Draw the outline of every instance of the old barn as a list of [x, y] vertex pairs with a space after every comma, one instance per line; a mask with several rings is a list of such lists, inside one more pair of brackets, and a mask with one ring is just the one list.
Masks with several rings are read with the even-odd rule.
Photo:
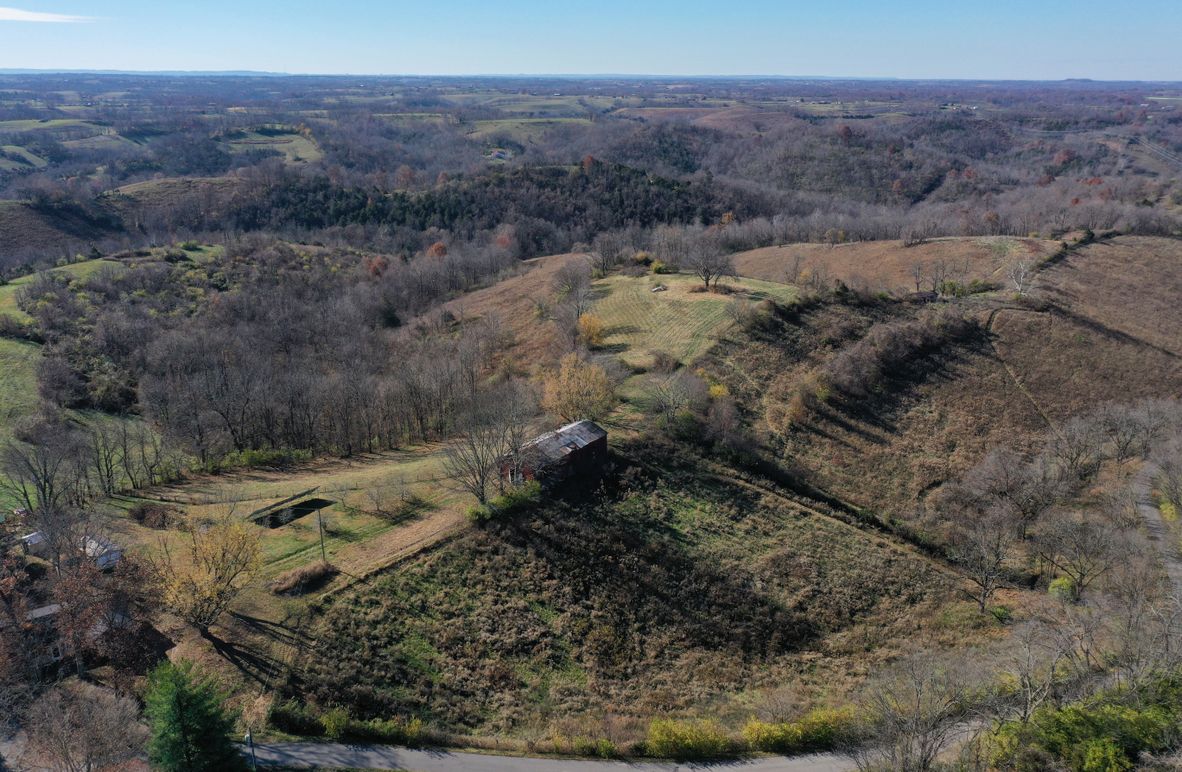
[[516, 464], [508, 459], [502, 464], [501, 475], [515, 483], [533, 480], [549, 485], [574, 477], [598, 475], [607, 459], [607, 431], [590, 420], [581, 420], [539, 436], [524, 445]]

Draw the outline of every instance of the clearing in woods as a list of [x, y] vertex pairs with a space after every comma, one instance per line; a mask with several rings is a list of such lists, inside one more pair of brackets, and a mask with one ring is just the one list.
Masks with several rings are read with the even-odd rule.
[[[751, 300], [771, 299], [789, 303], [797, 294], [792, 287], [758, 279], [730, 279], [723, 282], [732, 290], [730, 294], [701, 292], [702, 282], [697, 277], [683, 274], [668, 274], [639, 277], [612, 276], [596, 282], [594, 286], [600, 296], [593, 306], [593, 312], [602, 318], [607, 328], [602, 349], [619, 352], [622, 359], [631, 366], [648, 366], [656, 352], [665, 352], [686, 365], [708, 349], [731, 322], [727, 307], [736, 297]], [[652, 291], [663, 286], [663, 291]]]
[[263, 149], [276, 151], [283, 154], [286, 162], [290, 164], [317, 162], [323, 158], [323, 153], [315, 141], [309, 137], [294, 131], [285, 131], [263, 128], [253, 131], [241, 131], [227, 137], [229, 149], [235, 153], [243, 153], [253, 150]]

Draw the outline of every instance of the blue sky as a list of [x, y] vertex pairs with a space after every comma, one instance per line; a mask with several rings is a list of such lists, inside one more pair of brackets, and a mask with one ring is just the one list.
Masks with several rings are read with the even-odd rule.
[[556, 0], [434, 0], [429, 2], [338, 0], [189, 0], [183, 3], [166, 0], [0, 0], [0, 31], [0, 68], [171, 70], [260, 70], [302, 73], [413, 74], [546, 74], [809, 75], [921, 78], [1050, 79], [1070, 78], [1182, 80], [1182, 0], [910, 0], [893, 2], [864, 0], [734, 0], [724, 3], [695, 0], [599, 0], [569, 4]]

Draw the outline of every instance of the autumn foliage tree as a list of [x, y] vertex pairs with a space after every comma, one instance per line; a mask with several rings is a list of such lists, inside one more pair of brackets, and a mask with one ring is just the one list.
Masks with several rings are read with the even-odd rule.
[[601, 366], [584, 361], [574, 352], [563, 357], [558, 371], [545, 379], [543, 386], [542, 406], [549, 413], [568, 421], [587, 419], [596, 420], [606, 415], [615, 404], [614, 388], [606, 372]]
[[585, 345], [592, 348], [602, 345], [605, 337], [606, 326], [602, 318], [596, 314], [584, 313], [578, 319], [578, 327], [579, 337]]
[[191, 529], [184, 556], [174, 554], [174, 549], [165, 544], [162, 557], [157, 560], [156, 567], [161, 579], [164, 604], [176, 614], [205, 634], [253, 577], [261, 564], [261, 549], [257, 532], [247, 523], [227, 518], [203, 530]]

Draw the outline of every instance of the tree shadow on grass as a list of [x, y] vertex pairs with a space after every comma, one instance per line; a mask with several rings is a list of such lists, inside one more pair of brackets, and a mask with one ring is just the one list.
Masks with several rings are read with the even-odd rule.
[[207, 631], [202, 635], [211, 645], [217, 654], [235, 667], [245, 676], [264, 686], [271, 686], [285, 670], [285, 664], [269, 654], [259, 649], [224, 640]]

